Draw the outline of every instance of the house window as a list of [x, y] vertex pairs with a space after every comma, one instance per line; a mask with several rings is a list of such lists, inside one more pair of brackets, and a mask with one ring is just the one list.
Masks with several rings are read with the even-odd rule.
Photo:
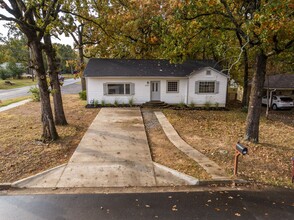
[[175, 93], [179, 92], [179, 81], [167, 81], [167, 92], [171, 93]]
[[195, 93], [198, 94], [209, 94], [213, 93], [215, 94], [219, 93], [219, 88], [220, 82], [218, 81], [196, 81], [195, 84]]
[[129, 95], [134, 92], [131, 91], [134, 90], [134, 86], [133, 83], [105, 83], [104, 86], [104, 94], [107, 95]]
[[211, 70], [207, 70], [206, 73], [206, 75], [211, 75]]
[[207, 81], [208, 82], [199, 82], [199, 93], [215, 93], [215, 82], [211, 82]]

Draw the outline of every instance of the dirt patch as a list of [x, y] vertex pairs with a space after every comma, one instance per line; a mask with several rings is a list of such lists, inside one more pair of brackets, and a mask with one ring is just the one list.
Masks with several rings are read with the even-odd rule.
[[66, 116], [69, 124], [68, 126], [57, 126], [58, 133], [60, 137], [57, 141], [45, 144], [39, 141], [41, 134], [40, 111], [40, 103], [36, 102], [31, 102], [13, 109], [0, 113], [0, 134], [0, 182], [12, 182], [26, 177], [67, 162], [78, 145], [85, 132], [99, 111], [99, 109], [85, 109], [85, 102], [80, 100], [77, 95], [64, 95], [63, 99]]
[[165, 110], [164, 113], [183, 139], [192, 146], [223, 167], [229, 175], [233, 175], [234, 150], [233, 146], [239, 141], [249, 147], [249, 155], [240, 158], [239, 176], [246, 179], [272, 185], [289, 187], [293, 188], [293, 184], [291, 183], [292, 171], [291, 157], [294, 157], [294, 127], [293, 123], [294, 119], [294, 114], [290, 112], [285, 115], [281, 112], [276, 112], [270, 115], [270, 120], [266, 120], [263, 114], [261, 119], [260, 130], [260, 144], [254, 144], [242, 141], [244, 135], [246, 115], [247, 114], [235, 109], [230, 111], [185, 111]]
[[154, 110], [148, 109], [142, 109], [143, 116], [148, 139], [151, 150], [152, 160], [163, 165], [199, 179], [210, 179], [210, 177], [202, 167], [198, 165], [195, 161], [189, 158], [189, 157], [179, 150], [169, 141], [164, 132], [153, 111]]

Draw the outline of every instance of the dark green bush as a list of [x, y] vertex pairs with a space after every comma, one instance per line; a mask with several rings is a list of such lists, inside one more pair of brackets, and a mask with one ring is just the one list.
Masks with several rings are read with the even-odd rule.
[[6, 80], [6, 79], [11, 77], [10, 72], [2, 68], [0, 68], [0, 77], [2, 80]]
[[87, 97], [86, 90], [82, 90], [84, 91], [79, 92], [79, 95], [80, 99], [85, 100], [87, 100]]

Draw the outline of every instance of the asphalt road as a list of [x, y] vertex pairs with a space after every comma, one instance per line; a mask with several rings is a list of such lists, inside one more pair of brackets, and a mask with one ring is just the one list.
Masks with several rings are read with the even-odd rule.
[[[25, 87], [18, 88], [6, 90], [0, 90], [0, 100], [6, 100], [20, 97], [30, 95], [28, 94], [29, 90], [32, 86], [27, 86]], [[80, 81], [80, 79], [67, 79], [64, 81], [64, 85], [61, 87], [66, 87], [70, 85], [74, 84]]]
[[294, 220], [294, 190], [280, 190], [278, 191], [228, 191], [206, 192], [146, 193], [112, 194], [87, 194], [65, 195], [36, 195], [0, 196], [0, 219], [7, 220], [17, 219], [28, 220], [52, 219], [57, 220], [67, 219], [74, 220], [100, 220], [117, 219], [121, 220], [160, 219], [176, 220], [195, 219], [268, 219]]

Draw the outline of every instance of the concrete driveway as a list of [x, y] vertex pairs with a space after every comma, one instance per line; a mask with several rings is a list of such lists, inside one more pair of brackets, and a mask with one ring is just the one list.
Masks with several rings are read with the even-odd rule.
[[104, 108], [100, 112], [87, 131], [65, 169], [56, 187], [86, 187], [105, 186], [109, 187], [130, 186], [154, 186], [155, 184], [153, 165], [146, 136], [140, 110], [136, 109]]
[[16, 187], [37, 188], [56, 188], [87, 187], [129, 187], [134, 186], [139, 187], [152, 186], [194, 185], [199, 183], [198, 179], [183, 174], [152, 161], [151, 155], [148, 143], [140, 108], [102, 108], [88, 129], [68, 163], [25, 179], [13, 183], [12, 186]]

